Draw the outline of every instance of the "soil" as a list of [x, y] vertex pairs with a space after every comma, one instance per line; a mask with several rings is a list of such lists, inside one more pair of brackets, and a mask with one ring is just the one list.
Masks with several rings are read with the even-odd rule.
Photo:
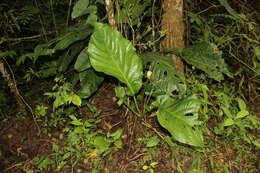
[[[105, 157], [103, 172], [120, 173], [138, 173], [144, 172], [137, 163], [144, 158], [147, 153], [148, 152], [143, 150], [144, 146], [135, 141], [138, 137], [142, 137], [148, 134], [152, 134], [156, 135], [154, 129], [155, 129], [164, 134], [168, 133], [160, 127], [156, 121], [156, 117], [152, 116], [144, 121], [152, 125], [153, 128], [148, 128], [142, 125], [140, 118], [132, 114], [121, 107], [118, 107], [115, 101], [114, 86], [113, 82], [106, 82], [92, 99], [96, 107], [102, 111], [100, 117], [102, 121], [99, 128], [105, 131], [114, 131], [120, 128], [124, 130], [123, 139], [123, 148], [111, 155], [109, 159]], [[32, 159], [37, 156], [43, 156], [47, 153], [51, 153], [51, 138], [42, 132], [39, 136], [37, 125], [30, 114], [28, 117], [18, 120], [9, 120], [5, 122], [0, 122], [0, 172], [7, 173], [23, 173], [33, 168]], [[159, 145], [158, 156], [152, 159], [160, 164], [154, 169], [154, 173], [171, 173], [178, 172], [179, 168], [182, 168], [183, 172], [189, 172], [196, 155], [196, 153], [179, 153], [173, 150], [173, 153], [176, 153], [175, 159], [172, 159], [171, 150], [167, 145], [160, 143]], [[230, 147], [222, 148], [223, 144], [216, 144], [216, 149], [218, 148], [222, 152], [212, 152], [212, 156], [214, 164], [219, 164], [228, 163], [236, 158], [236, 151]], [[208, 165], [210, 161], [208, 159], [206, 154], [202, 159], [202, 165], [205, 165], [204, 172], [212, 172]], [[242, 169], [245, 163], [241, 163], [241, 165], [235, 166], [230, 165], [231, 172], [241, 172], [240, 168]], [[90, 111], [84, 106], [81, 110], [86, 116], [87, 119], [91, 115]], [[256, 172], [259, 167], [257, 160], [251, 160], [255, 162], [255, 167], [253, 168], [251, 173]], [[61, 172], [72, 172], [65, 170]], [[78, 167], [85, 167], [79, 164]], [[210, 136], [208, 138], [214, 138], [216, 137]], [[59, 131], [55, 131], [54, 133], [59, 133]]]

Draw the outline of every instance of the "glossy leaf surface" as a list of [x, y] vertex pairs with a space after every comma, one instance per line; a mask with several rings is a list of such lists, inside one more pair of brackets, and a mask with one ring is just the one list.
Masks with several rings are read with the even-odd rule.
[[168, 130], [174, 139], [182, 143], [188, 144], [194, 146], [202, 147], [203, 145], [203, 139], [201, 131], [195, 126], [199, 124], [198, 117], [198, 113], [200, 106], [200, 102], [194, 95], [178, 100], [174, 100], [170, 98], [161, 105], [158, 110], [157, 115], [158, 120], [161, 126]]
[[75, 70], [77, 70], [79, 72], [83, 71], [91, 67], [91, 66], [87, 50], [87, 48], [86, 48], [82, 50], [77, 58], [77, 59], [74, 66]]
[[110, 75], [116, 78], [123, 83], [127, 85], [129, 92], [128, 94], [133, 95], [138, 92], [142, 85], [142, 65], [141, 60], [137, 54], [136, 55], [135, 49], [131, 42], [126, 39], [117, 31], [113, 29], [107, 25], [99, 23], [95, 23], [95, 27], [94, 32], [91, 37], [89, 44], [88, 49], [90, 56], [90, 61], [95, 70], [99, 72], [103, 72], [108, 75]]

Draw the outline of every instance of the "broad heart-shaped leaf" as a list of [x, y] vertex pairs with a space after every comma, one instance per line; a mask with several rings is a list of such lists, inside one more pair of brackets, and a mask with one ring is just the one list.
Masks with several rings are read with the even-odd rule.
[[74, 66], [75, 70], [77, 70], [79, 72], [83, 71], [91, 67], [91, 66], [87, 50], [87, 46], [86, 48], [82, 50], [77, 58], [77, 59]]
[[147, 80], [145, 84], [145, 90], [146, 94], [153, 95], [153, 96], [164, 95], [171, 95], [172, 92], [178, 89], [178, 84], [180, 81], [179, 77], [178, 77], [175, 69], [175, 65], [171, 57], [167, 56], [162, 56], [158, 53], [147, 53], [141, 55], [144, 65], [145, 68], [149, 68], [152, 73], [150, 80]]
[[98, 88], [101, 83], [102, 83], [104, 78], [103, 77], [101, 74], [98, 74], [91, 68], [87, 70], [79, 73], [80, 83], [81, 88], [78, 94], [79, 96], [80, 94], [81, 98], [87, 98], [91, 96]]
[[168, 51], [174, 53], [180, 56], [188, 63], [203, 71], [208, 74], [209, 77], [215, 79], [213, 80], [220, 81], [224, 79], [223, 73], [230, 77], [233, 75], [229, 72], [225, 63], [221, 56], [221, 52], [216, 50], [215, 49], [213, 45], [207, 42], [202, 42], [195, 45], [182, 49], [175, 49]]
[[170, 98], [163, 103], [159, 108], [157, 112], [157, 117], [159, 122], [161, 126], [168, 130], [174, 139], [182, 143], [188, 144], [193, 146], [202, 147], [203, 145], [203, 139], [201, 131], [194, 125], [199, 125], [198, 118], [198, 113], [200, 106], [200, 101], [195, 97], [197, 96], [191, 95], [193, 96], [188, 96], [185, 98], [178, 100], [174, 100]]
[[94, 32], [91, 37], [88, 48], [88, 51], [90, 55], [90, 61], [95, 70], [99, 72], [103, 72], [108, 75], [110, 75], [116, 78], [120, 81], [126, 84], [129, 90], [128, 94], [133, 95], [138, 92], [142, 85], [142, 63], [140, 57], [136, 54], [135, 49], [131, 42], [123, 37], [119, 32], [113, 29], [107, 25], [99, 23], [94, 24], [95, 27]]

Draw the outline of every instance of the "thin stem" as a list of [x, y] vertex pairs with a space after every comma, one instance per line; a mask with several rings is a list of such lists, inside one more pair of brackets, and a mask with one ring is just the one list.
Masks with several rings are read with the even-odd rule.
[[[155, 23], [154, 14], [155, 0], [153, 0], [152, 11], [152, 29], [153, 27], [152, 32], [152, 39], [154, 43], [155, 41]], [[156, 50], [155, 43], [153, 46], [153, 52], [157, 51]]]
[[68, 28], [70, 18], [71, 8], [72, 4], [72, 0], [69, 0], [69, 6], [67, 14], [66, 25]]
[[[39, 18], [42, 30], [44, 36], [46, 41], [48, 41], [47, 37], [47, 33], [44, 26], [43, 20], [41, 16], [41, 14], [39, 14]], [[37, 8], [40, 9], [39, 5], [38, 4], [37, 0], [34, 0], [35, 3]]]
[[[39, 123], [37, 123], [34, 115], [33, 110], [31, 107], [26, 101], [20, 93], [17, 87], [16, 80], [13, 72], [9, 64], [6, 60], [5, 58], [2, 58], [5, 62], [8, 68], [9, 68], [10, 74], [8, 72], [9, 79], [7, 80], [12, 82], [12, 87], [14, 91], [14, 93], [16, 97], [17, 98], [19, 103], [18, 104], [23, 107], [21, 107], [22, 111], [23, 111], [24, 108], [24, 113], [22, 112], [23, 114], [25, 114], [25, 110], [26, 112], [24, 105], [29, 109], [32, 115], [34, 121], [38, 129], [38, 133], [40, 136], [41, 132], [40, 128], [38, 124]], [[0, 64], [1, 66], [1, 62], [0, 60]]]
[[142, 113], [140, 109], [139, 108], [137, 100], [135, 96], [133, 96], [134, 102], [136, 107], [139, 114], [142, 115]]
[[124, 105], [128, 110], [129, 108], [131, 112], [132, 112], [139, 117], [141, 117], [141, 115], [130, 107], [128, 104], [124, 103], [123, 107]]
[[5, 42], [18, 41], [30, 40], [38, 38], [48, 35], [50, 35], [54, 33], [55, 32], [47, 32], [49, 33], [45, 33], [45, 35], [44, 34], [40, 34], [32, 36], [17, 38], [12, 38], [4, 39], [0, 41], [0, 45]]
[[[138, 107], [137, 108], [138, 112], [137, 112], [130, 106], [129, 102], [129, 98], [127, 99], [128, 101], [127, 102], [125, 101], [123, 102], [123, 106], [124, 106], [131, 111], [136, 115], [139, 117], [141, 117], [141, 113]], [[137, 102], [135, 98], [134, 97], [135, 103], [136, 106], [137, 104]]]
[[145, 108], [147, 104], [148, 106], [149, 101], [150, 102], [152, 95], [154, 89], [152, 89], [148, 96], [145, 97], [144, 101], [143, 112], [145, 112]]
[[56, 35], [57, 37], [58, 33], [56, 21], [53, 7], [53, 0], [50, 0], [50, 6], [52, 14], [53, 22], [55, 30]]
[[156, 130], [156, 129], [151, 126], [153, 125], [151, 125], [146, 122], [142, 122], [142, 124], [148, 128], [152, 129], [161, 139], [165, 139], [164, 138], [161, 134], [161, 133]]

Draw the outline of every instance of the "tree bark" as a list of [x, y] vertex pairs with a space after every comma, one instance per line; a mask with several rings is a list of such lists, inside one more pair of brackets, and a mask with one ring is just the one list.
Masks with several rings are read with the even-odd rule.
[[[167, 31], [166, 35], [164, 39], [161, 43], [161, 50], [164, 50], [169, 49], [174, 47], [177, 48], [184, 48], [185, 46], [185, 40], [184, 36], [185, 28], [184, 20], [183, 5], [183, 0], [164, 0], [162, 6], [163, 9], [162, 28], [163, 31]], [[175, 63], [177, 72], [181, 74], [184, 74], [184, 66], [182, 60], [181, 62], [181, 58], [174, 55], [171, 55], [173, 60]]]
[[114, 12], [114, 8], [113, 1], [111, 0], [105, 0], [106, 7], [108, 19], [109, 24], [113, 29], [117, 30], [117, 26], [115, 21]]

